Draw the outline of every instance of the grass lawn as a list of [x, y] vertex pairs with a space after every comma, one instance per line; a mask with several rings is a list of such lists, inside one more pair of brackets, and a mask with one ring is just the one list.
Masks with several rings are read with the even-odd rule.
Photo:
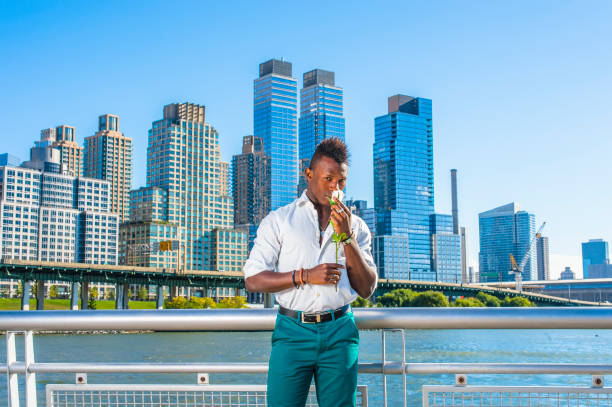
[[[45, 299], [44, 310], [70, 310], [70, 299]], [[15, 298], [0, 298], [0, 310], [20, 310], [21, 299]], [[129, 301], [129, 309], [156, 309], [156, 301]], [[100, 310], [115, 309], [115, 300], [98, 300], [96, 303], [96, 308]], [[30, 301], [30, 310], [36, 310], [36, 301], [32, 298]]]

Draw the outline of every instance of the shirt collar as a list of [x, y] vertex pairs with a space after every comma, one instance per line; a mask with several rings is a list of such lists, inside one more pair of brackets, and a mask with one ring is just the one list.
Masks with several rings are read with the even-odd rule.
[[298, 206], [302, 206], [310, 204], [310, 205], [314, 207], [313, 203], [307, 195], [306, 192], [306, 190], [305, 189], [299, 198], [298, 199], [298, 203], [297, 201]]

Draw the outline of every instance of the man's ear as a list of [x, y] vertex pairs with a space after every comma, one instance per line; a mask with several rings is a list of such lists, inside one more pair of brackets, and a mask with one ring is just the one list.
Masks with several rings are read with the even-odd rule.
[[312, 170], [311, 170], [308, 166], [304, 171], [305, 174], [307, 179], [311, 179], [313, 174]]

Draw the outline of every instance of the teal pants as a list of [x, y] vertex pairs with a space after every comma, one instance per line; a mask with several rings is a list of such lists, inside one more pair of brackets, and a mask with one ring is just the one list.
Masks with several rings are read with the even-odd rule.
[[304, 407], [313, 376], [315, 381], [318, 404], [322, 407], [355, 407], [358, 366], [359, 333], [351, 311], [336, 320], [314, 324], [303, 323], [282, 314], [278, 314], [272, 338], [272, 343], [267, 384], [268, 407]]

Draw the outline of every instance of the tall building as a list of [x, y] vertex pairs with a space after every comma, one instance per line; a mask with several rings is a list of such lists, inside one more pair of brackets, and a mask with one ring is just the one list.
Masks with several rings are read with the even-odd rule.
[[17, 157], [7, 153], [2, 153], [4, 154], [0, 154], [0, 166], [19, 166], [21, 160]]
[[370, 232], [372, 240], [373, 241], [375, 236], [376, 230], [376, 212], [375, 208], [367, 208], [367, 201], [363, 200], [346, 200], [344, 203], [351, 211], [364, 220]]
[[242, 154], [232, 156], [232, 190], [234, 205], [234, 223], [237, 229], [243, 230], [248, 235], [248, 252], [252, 248], [259, 223], [267, 214], [270, 207], [269, 201], [270, 197], [267, 191], [270, 168], [270, 161], [264, 151], [262, 138], [250, 135], [243, 137]]
[[[59, 150], [62, 170], [62, 173], [74, 176], [83, 176], [83, 148], [78, 145], [75, 140], [75, 128], [70, 126], [62, 125], [55, 128], [55, 140], [51, 145]], [[42, 130], [42, 141], [48, 140], [51, 141], [53, 137], [53, 132], [48, 129]]]
[[0, 252], [4, 257], [25, 260], [64, 262], [77, 262], [93, 264], [117, 264], [118, 216], [110, 211], [110, 186], [107, 181], [78, 177], [51, 172], [42, 172], [36, 169], [6, 166], [0, 168], [0, 222], [3, 226]]
[[608, 242], [601, 239], [590, 239], [588, 242], [582, 243], [583, 274], [583, 279], [591, 278], [590, 267], [592, 265], [598, 265], [610, 263], [609, 259]]
[[550, 278], [549, 246], [549, 241], [548, 237], [538, 236], [536, 241], [537, 259], [537, 280], [549, 280]]
[[431, 261], [432, 269], [436, 277], [435, 281], [459, 284], [463, 282], [461, 266], [461, 235], [454, 233], [453, 215], [436, 214], [430, 215], [431, 248], [432, 256]]
[[280, 60], [273, 59], [259, 65], [259, 76], [254, 82], [254, 136], [262, 139], [265, 153], [270, 161], [267, 185], [264, 192], [267, 196], [269, 207], [265, 209], [265, 213], [290, 203], [295, 199], [298, 183], [298, 151], [297, 128], [297, 81], [292, 75], [292, 63]]
[[166, 189], [155, 187], [143, 187], [138, 189], [130, 191], [130, 220], [121, 224], [120, 229], [120, 263], [144, 267], [167, 268], [175, 271], [182, 263], [178, 257], [182, 254], [177, 251], [159, 251], [159, 241], [173, 241], [180, 242], [180, 238], [184, 235], [184, 229], [179, 227], [177, 223], [169, 222], [168, 193]]
[[30, 160], [23, 162], [21, 166], [25, 168], [35, 169], [41, 171], [67, 174], [67, 171], [63, 171], [61, 160], [61, 152], [59, 148], [55, 148], [53, 145], [56, 141], [56, 129], [45, 129], [41, 131], [41, 138], [39, 141], [35, 141], [34, 146], [30, 150]]
[[231, 194], [231, 183], [229, 177], [229, 162], [220, 161], [219, 165], [220, 173], [219, 181], [220, 187], [219, 192], [221, 195], [225, 195], [230, 196]]
[[377, 211], [376, 234], [374, 242], [374, 256], [381, 278], [436, 281], [436, 274], [431, 265], [430, 217], [434, 212], [433, 143], [432, 110], [432, 100], [399, 95], [388, 98], [388, 114], [375, 118], [375, 140], [373, 148], [374, 168], [374, 205]]
[[[223, 193], [222, 171], [217, 132], [211, 125], [205, 122], [205, 106], [188, 103], [164, 105], [163, 118], [154, 122], [149, 132], [149, 141], [147, 151], [147, 187], [142, 189], [142, 199], [138, 193], [132, 193], [132, 198], [145, 207], [150, 206], [159, 213], [161, 207], [162, 220], [156, 220], [144, 210], [136, 209], [137, 202], [132, 203], [133, 210], [144, 214], [144, 218], [129, 223], [122, 227], [122, 258], [129, 262], [128, 252], [132, 249], [131, 245], [149, 245], [154, 248], [162, 240], [172, 240], [175, 234], [180, 248], [176, 255], [180, 262], [178, 267], [188, 273], [202, 271], [241, 271], [246, 255], [246, 235], [240, 232], [230, 233], [233, 229], [233, 199]], [[143, 234], [140, 241], [131, 243], [126, 240], [138, 234], [139, 229]], [[158, 267], [172, 267], [172, 262], [165, 264], [157, 258]], [[220, 262], [219, 254], [227, 256], [227, 261]], [[214, 269], [222, 262], [223, 270]], [[163, 214], [167, 206], [167, 218]], [[159, 221], [168, 227], [160, 227]]]
[[335, 86], [335, 72], [316, 69], [303, 74], [303, 87], [300, 93], [299, 145], [299, 160], [300, 166], [298, 194], [307, 188], [307, 182], [304, 175], [304, 170], [309, 166], [310, 160], [318, 144], [325, 139], [332, 137], [336, 137], [344, 141], [345, 137], [345, 119], [343, 115], [343, 92], [342, 88]]
[[570, 267], [565, 267], [564, 271], [560, 273], [560, 280], [574, 280], [575, 278], [575, 274], [571, 269]]
[[129, 193], [131, 189], [132, 163], [132, 139], [123, 135], [119, 130], [119, 116], [105, 114], [99, 117], [98, 131], [92, 136], [84, 138], [84, 172], [86, 177], [106, 180], [110, 182], [111, 190], [111, 211], [118, 214], [121, 222], [129, 221]]
[[[511, 203], [479, 214], [479, 232], [480, 242], [479, 265], [479, 278], [481, 282], [514, 281], [515, 277], [511, 270], [510, 253], [515, 259], [519, 265], [529, 250], [530, 241], [535, 234], [535, 215], [522, 211], [517, 203]], [[533, 253], [529, 258], [522, 271], [522, 280], [527, 281], [537, 280], [537, 253]]]

